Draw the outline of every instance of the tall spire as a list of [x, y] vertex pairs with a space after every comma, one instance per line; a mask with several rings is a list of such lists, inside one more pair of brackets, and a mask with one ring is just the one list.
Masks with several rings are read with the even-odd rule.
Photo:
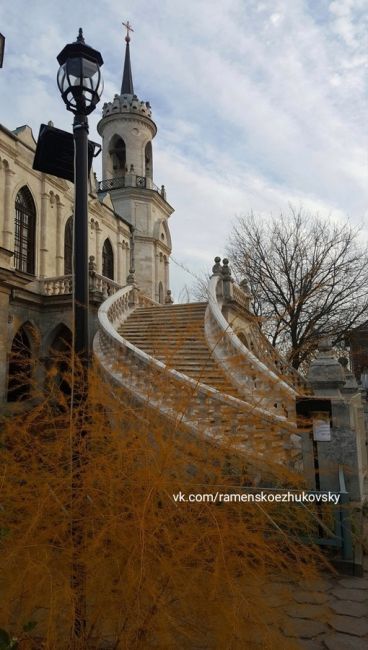
[[133, 95], [134, 93], [132, 74], [131, 68], [130, 55], [130, 45], [129, 47], [130, 40], [130, 36], [129, 32], [134, 31], [130, 25], [129, 21], [125, 22], [127, 23], [122, 23], [124, 27], [126, 27], [127, 31], [126, 38], [125, 36], [126, 46], [123, 76], [121, 90], [121, 94], [129, 94]]

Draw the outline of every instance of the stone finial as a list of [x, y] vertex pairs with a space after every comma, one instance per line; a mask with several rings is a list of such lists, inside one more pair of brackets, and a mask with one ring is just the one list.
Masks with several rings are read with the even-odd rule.
[[89, 271], [96, 271], [97, 265], [96, 267], [95, 258], [94, 256], [89, 256]]
[[215, 263], [213, 267], [212, 268], [212, 274], [215, 275], [221, 275], [222, 273], [221, 258], [218, 256], [217, 255], [214, 259]]
[[250, 295], [251, 294], [250, 287], [247, 280], [245, 278], [241, 280], [239, 285], [245, 294]]
[[171, 294], [171, 290], [168, 289], [167, 292], [165, 299], [165, 304], [173, 304], [173, 300]]
[[225, 257], [222, 261], [223, 265], [222, 270], [222, 274], [225, 280], [226, 279], [230, 279], [231, 277], [231, 270], [229, 266], [229, 260], [226, 258]]
[[321, 339], [318, 344], [318, 348], [319, 352], [324, 353], [330, 352], [332, 349], [332, 342], [330, 337], [326, 336]]
[[127, 284], [134, 284], [135, 282], [134, 273], [135, 275], [135, 269], [131, 268], [129, 269], [129, 273], [127, 277]]

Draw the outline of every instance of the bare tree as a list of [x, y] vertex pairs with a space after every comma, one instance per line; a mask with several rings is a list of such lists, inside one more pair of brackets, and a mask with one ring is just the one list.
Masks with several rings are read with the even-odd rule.
[[255, 313], [261, 317], [262, 329], [272, 342], [288, 359], [295, 369], [310, 358], [322, 336], [330, 336], [334, 345], [341, 343], [349, 330], [368, 318], [368, 248], [360, 242], [360, 229], [352, 227], [347, 221], [341, 225], [308, 213], [302, 209], [298, 211], [290, 207], [290, 214], [264, 221], [253, 214], [238, 220], [231, 235], [228, 253], [239, 279], [245, 278], [250, 285]]

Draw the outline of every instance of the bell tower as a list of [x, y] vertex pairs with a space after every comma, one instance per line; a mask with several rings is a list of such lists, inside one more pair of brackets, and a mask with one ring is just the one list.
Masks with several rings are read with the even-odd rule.
[[152, 142], [157, 132], [149, 102], [139, 100], [134, 91], [130, 54], [130, 38], [131, 26], [128, 22], [123, 24], [127, 28], [124, 66], [120, 95], [116, 94], [112, 102], [104, 103], [101, 119], [97, 127], [102, 139], [102, 171], [103, 179], [99, 184], [99, 193], [109, 193], [116, 213], [131, 223], [134, 228], [134, 255], [132, 249], [132, 266], [135, 282], [149, 297], [164, 303], [168, 296], [169, 284], [169, 259], [171, 252], [171, 238], [167, 220], [173, 212], [173, 208], [167, 203], [164, 185], [159, 188], [153, 183], [153, 151]]

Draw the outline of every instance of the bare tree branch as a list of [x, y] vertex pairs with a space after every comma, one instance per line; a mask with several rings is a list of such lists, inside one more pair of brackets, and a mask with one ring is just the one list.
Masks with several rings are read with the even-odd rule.
[[297, 211], [291, 206], [290, 213], [265, 221], [251, 214], [246, 217], [238, 219], [230, 237], [228, 253], [239, 279], [246, 278], [252, 290], [254, 312], [262, 317], [263, 331], [296, 368], [310, 358], [317, 346], [319, 337], [327, 335], [331, 336], [334, 344], [341, 342], [349, 330], [365, 320], [368, 312], [368, 249], [359, 241], [360, 230], [347, 222], [341, 225], [308, 213], [302, 209]]

